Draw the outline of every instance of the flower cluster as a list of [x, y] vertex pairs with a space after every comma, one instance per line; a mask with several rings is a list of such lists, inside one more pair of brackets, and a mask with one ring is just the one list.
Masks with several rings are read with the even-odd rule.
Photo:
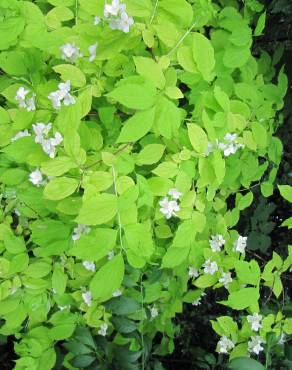
[[127, 14], [126, 9], [126, 4], [120, 4], [120, 0], [112, 0], [112, 4], [111, 5], [107, 4], [105, 4], [104, 9], [104, 17], [109, 21], [109, 25], [111, 29], [115, 30], [119, 30], [123, 32], [128, 33], [130, 29], [130, 28], [134, 23], [134, 21], [132, 17]]
[[68, 106], [72, 104], [75, 104], [76, 100], [75, 97], [70, 94], [71, 84], [69, 80], [64, 83], [60, 83], [58, 86], [58, 90], [52, 92], [48, 95], [48, 99], [52, 102], [54, 108], [56, 109], [60, 109], [61, 107], [61, 103], [63, 102], [65, 106]]
[[[73, 241], [79, 240], [82, 234], [88, 234], [91, 230], [91, 228], [85, 225], [79, 224], [74, 228], [72, 238]], [[88, 266], [88, 263], [85, 264]], [[89, 270], [87, 267], [86, 268]]]
[[41, 145], [44, 152], [49, 155], [50, 158], [54, 158], [56, 154], [56, 147], [62, 143], [63, 139], [62, 135], [58, 132], [56, 132], [54, 137], [53, 138], [49, 138], [48, 136], [50, 131], [52, 127], [52, 123], [45, 124], [43, 123], [38, 123], [31, 125], [33, 126], [33, 130], [35, 134], [35, 142]]
[[208, 146], [205, 154], [208, 156], [213, 150], [218, 149], [222, 151], [223, 151], [225, 157], [227, 157], [231, 155], [231, 154], [235, 154], [239, 149], [244, 147], [244, 145], [238, 142], [237, 139], [237, 134], [233, 133], [234, 134], [228, 133], [224, 136], [224, 138], [222, 142], [220, 142], [217, 138], [215, 145], [214, 145], [210, 142], [209, 141]]
[[225, 241], [222, 235], [218, 234], [214, 236], [211, 236], [211, 239], [209, 241], [210, 246], [213, 252], [219, 252], [221, 251], [221, 247], [223, 247], [225, 243]]
[[71, 63], [75, 63], [82, 55], [80, 52], [80, 49], [73, 43], [66, 43], [60, 47], [61, 55], [61, 59], [62, 59]]
[[189, 268], [188, 274], [190, 278], [195, 278], [199, 276], [199, 272], [198, 271], [195, 267], [191, 266]]
[[164, 216], [165, 214], [166, 219], [170, 219], [173, 215], [176, 216], [176, 212], [180, 211], [180, 208], [178, 203], [177, 202], [180, 198], [183, 195], [176, 189], [170, 189], [168, 193], [168, 195], [172, 198], [164, 197], [159, 203], [160, 207], [161, 205], [160, 211]]
[[154, 304], [152, 307], [149, 307], [150, 313], [151, 318], [155, 318], [157, 317], [159, 313], [157, 308]]
[[245, 250], [247, 243], [247, 237], [243, 237], [239, 235], [237, 239], [234, 244], [234, 251], [242, 253], [246, 252], [245, 251]]
[[18, 102], [19, 109], [20, 108], [24, 108], [28, 111], [33, 111], [36, 109], [35, 102], [35, 96], [34, 92], [30, 98], [25, 97], [30, 93], [30, 90], [25, 89], [24, 87], [20, 87], [17, 91], [14, 99]]

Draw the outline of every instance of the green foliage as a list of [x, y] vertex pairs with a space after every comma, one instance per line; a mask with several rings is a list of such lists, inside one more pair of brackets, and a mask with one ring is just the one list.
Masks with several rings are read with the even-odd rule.
[[[1, 182], [0, 271], [0, 336], [15, 336], [16, 370], [49, 370], [57, 366], [69, 369], [83, 368], [116, 369], [163, 368], [156, 358], [174, 351], [174, 339], [179, 330], [174, 319], [188, 305], [198, 306], [206, 291], [224, 291], [224, 297], [217, 300], [220, 306], [232, 309], [240, 318], [240, 325], [227, 315], [212, 320], [212, 327], [220, 337], [216, 352], [230, 354], [230, 368], [261, 368], [260, 363], [247, 357], [265, 350], [268, 364], [270, 336], [291, 335], [291, 320], [281, 312], [274, 314], [261, 311], [263, 289], [268, 288], [277, 300], [283, 291], [281, 275], [291, 269], [291, 247], [285, 259], [274, 253], [272, 260], [261, 267], [255, 259], [246, 260], [246, 238], [234, 230], [241, 212], [252, 205], [254, 183], [262, 183], [261, 192], [266, 196], [271, 194], [282, 153], [281, 141], [275, 137], [278, 110], [282, 109], [288, 81], [282, 69], [276, 75], [273, 60], [265, 53], [254, 56], [252, 52], [253, 35], [258, 37], [264, 29], [264, 8], [258, 1], [230, 2], [171, 0], [125, 0], [126, 9], [119, 4], [93, 0], [56, 0], [28, 1], [0, 0], [0, 103], [0, 176]], [[252, 327], [248, 318], [261, 312], [259, 328]], [[291, 189], [284, 184], [278, 187], [286, 199], [291, 200]], [[255, 336], [260, 337], [259, 349], [252, 343]]]

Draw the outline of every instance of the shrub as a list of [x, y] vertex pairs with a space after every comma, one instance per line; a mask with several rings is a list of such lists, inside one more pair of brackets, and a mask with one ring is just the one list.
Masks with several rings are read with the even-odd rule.
[[[246, 1], [243, 7], [240, 1], [127, 0], [123, 3], [92, 0], [49, 0], [29, 1], [0, 0], [1, 34], [0, 46], [1, 144], [0, 168], [2, 193], [0, 239], [1, 307], [1, 336], [15, 336], [16, 370], [52, 369], [56, 366], [68, 368], [129, 369], [162, 368], [157, 358], [173, 351], [175, 335], [180, 331], [174, 320], [185, 304], [193, 305], [193, 310], [204, 301], [205, 290], [221, 289], [223, 298], [219, 303], [234, 310], [232, 315], [216, 317], [211, 323], [218, 336], [217, 351], [239, 362], [257, 363], [247, 356], [261, 354], [271, 333], [279, 340], [291, 332], [291, 321], [281, 313], [265, 314], [261, 312], [260, 297], [265, 285], [278, 298], [282, 291], [281, 274], [291, 267], [292, 253], [284, 260], [275, 252], [271, 261], [261, 268], [255, 259], [245, 260], [247, 237], [235, 231], [240, 213], [253, 202], [253, 186], [259, 185], [264, 196], [271, 195], [282, 152], [281, 142], [275, 135], [288, 81], [282, 69], [276, 75], [275, 68], [280, 55], [252, 55], [252, 38], [261, 35], [264, 27], [264, 8], [255, 0]], [[63, 342], [68, 354], [60, 358], [57, 343]]]

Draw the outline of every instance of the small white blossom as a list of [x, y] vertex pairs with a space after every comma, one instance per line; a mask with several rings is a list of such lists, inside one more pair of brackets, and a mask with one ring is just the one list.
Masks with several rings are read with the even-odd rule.
[[222, 276], [219, 280], [220, 283], [223, 283], [224, 286], [227, 290], [229, 287], [229, 285], [233, 280], [231, 276], [231, 273], [230, 272], [224, 273], [226, 272], [222, 272]]
[[100, 327], [99, 331], [98, 329], [98, 334], [102, 336], [106, 336], [107, 335], [108, 325], [105, 323], [103, 323]]
[[36, 169], [36, 170], [30, 173], [29, 177], [29, 181], [33, 183], [32, 184], [38, 187], [43, 184], [44, 180], [41, 171], [38, 169]]
[[251, 336], [250, 340], [248, 343], [248, 350], [250, 353], [254, 353], [258, 355], [260, 352], [264, 350], [264, 349], [262, 346], [263, 343], [265, 343], [263, 339], [259, 336]]
[[210, 246], [213, 252], [219, 252], [221, 251], [221, 247], [224, 246], [225, 242], [225, 241], [222, 235], [218, 234], [214, 236], [211, 236], [211, 239], [209, 241]]
[[29, 130], [25, 129], [24, 131], [20, 131], [13, 137], [11, 139], [12, 142], [17, 140], [23, 137], [27, 137], [32, 135], [27, 131]]
[[237, 240], [235, 241], [234, 246], [234, 251], [242, 253], [246, 252], [245, 251], [246, 246], [247, 242], [247, 237], [243, 237], [239, 235]]
[[231, 155], [231, 154], [235, 154], [237, 151], [239, 149], [244, 147], [244, 145], [237, 142], [237, 134], [235, 134], [227, 133], [224, 137], [224, 142], [218, 142], [217, 147], [224, 152], [224, 156], [227, 157]]
[[112, 251], [108, 252], [108, 253], [107, 257], [108, 255], [108, 260], [111, 260], [114, 256], [114, 254], [115, 256], [114, 251]]
[[170, 200], [166, 197], [158, 203], [161, 206], [160, 211], [164, 216], [165, 214], [166, 219], [170, 219], [173, 215], [176, 216], [176, 211], [177, 213], [180, 209], [180, 208], [177, 202], [174, 200], [168, 201]]
[[201, 303], [201, 299], [207, 294], [203, 292], [202, 292], [200, 297], [193, 301], [192, 304], [194, 306], [199, 306]]
[[74, 241], [79, 240], [81, 236], [83, 233], [88, 234], [91, 230], [91, 228], [87, 226], [82, 224], [78, 224], [74, 229], [73, 231], [72, 240]]
[[177, 190], [178, 189], [173, 188], [169, 190], [168, 195], [172, 197], [175, 200], [181, 199], [180, 198], [182, 195], [182, 193]]
[[98, 44], [96, 43], [94, 44], [89, 46], [88, 49], [90, 55], [88, 60], [90, 61], [88, 62], [93, 62], [95, 60], [96, 56], [96, 51]]
[[48, 135], [52, 127], [52, 123], [45, 124], [43, 123], [37, 123], [32, 125], [34, 133], [35, 133], [35, 142], [37, 143], [41, 143], [43, 139], [43, 137]]
[[80, 53], [80, 49], [73, 43], [69, 43], [65, 44], [60, 47], [61, 55], [61, 59], [68, 61], [72, 63], [76, 62], [79, 57], [80, 59], [81, 54]]
[[194, 278], [198, 277], [199, 275], [198, 271], [195, 267], [191, 266], [189, 267], [189, 271], [188, 273], [189, 277]]
[[212, 153], [214, 149], [212, 143], [210, 142], [208, 142], [207, 148], [205, 152], [205, 155], [208, 156]]
[[94, 19], [93, 23], [94, 25], [98, 25], [100, 22], [100, 17], [99, 16], [95, 16]]
[[15, 99], [16, 100], [19, 102], [21, 102], [25, 100], [26, 98], [26, 96], [29, 92], [30, 91], [24, 88], [25, 87], [21, 87], [17, 90], [16, 94]]
[[154, 304], [152, 307], [149, 307], [150, 311], [151, 318], [153, 318], [157, 317], [159, 313], [158, 314], [158, 310]]
[[219, 354], [220, 353], [227, 354], [230, 350], [234, 348], [234, 343], [229, 339], [225, 336], [222, 336], [218, 342], [217, 346]]
[[248, 323], [252, 326], [251, 327], [252, 330], [257, 332], [262, 326], [261, 321], [263, 316], [257, 313], [253, 313], [253, 315], [248, 315], [247, 318]]
[[134, 20], [133, 17], [129, 16], [126, 12], [122, 12], [119, 26], [119, 28], [117, 28], [125, 33], [129, 33], [130, 29], [130, 27], [134, 24]]
[[237, 134], [233, 133], [235, 134], [227, 133], [224, 137], [225, 140], [231, 142], [235, 141], [237, 137]]
[[82, 298], [86, 305], [90, 307], [92, 304], [92, 295], [90, 291], [89, 291], [82, 293]]
[[287, 341], [287, 337], [285, 333], [283, 332], [282, 332], [278, 341], [279, 346], [280, 345], [282, 345]]
[[86, 270], [90, 271], [95, 272], [96, 268], [95, 263], [91, 261], [84, 261], [82, 264]]
[[216, 262], [214, 260], [213, 262], [209, 259], [203, 264], [204, 270], [204, 272], [207, 274], [214, 275], [218, 270], [218, 266]]
[[125, 10], [125, 6], [124, 4], [120, 4], [120, 1], [118, 0], [112, 0], [112, 4], [111, 5], [107, 4], [105, 4], [104, 9], [104, 14], [105, 18], [108, 18], [110, 16], [118, 16], [120, 12]]
[[37, 95], [33, 94], [31, 98], [27, 99], [26, 103], [26, 107], [27, 111], [32, 111], [36, 110], [35, 101], [35, 96]]
[[113, 292], [112, 296], [114, 297], [118, 297], [122, 295], [122, 293], [120, 289], [117, 289], [117, 290]]

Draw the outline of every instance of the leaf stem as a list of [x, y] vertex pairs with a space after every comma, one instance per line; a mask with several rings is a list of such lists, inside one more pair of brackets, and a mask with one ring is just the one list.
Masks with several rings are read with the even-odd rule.
[[189, 34], [191, 32], [195, 25], [195, 21], [190, 27], [180, 39], [174, 47], [170, 50], [166, 56], [170, 56], [180, 45]]
[[[122, 226], [121, 219], [119, 211], [118, 210], [117, 215], [119, 231], [119, 236], [121, 248], [124, 252], [124, 248], [122, 240]], [[114, 186], [115, 194], [118, 198], [117, 186], [116, 181], [116, 173], [114, 167], [115, 166], [112, 166], [112, 170], [113, 176]]]
[[149, 24], [152, 24], [153, 20], [155, 16], [158, 4], [158, 1], [160, 0], [156, 0], [153, 11], [151, 17]]

